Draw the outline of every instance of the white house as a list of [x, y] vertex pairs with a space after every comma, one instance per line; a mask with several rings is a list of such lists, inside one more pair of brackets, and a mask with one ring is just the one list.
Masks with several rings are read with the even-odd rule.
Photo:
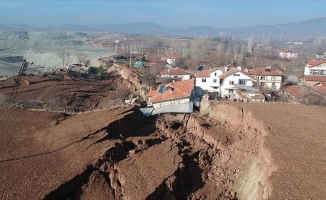
[[172, 54], [173, 55], [166, 56], [161, 59], [165, 59], [168, 64], [174, 66], [175, 66], [176, 61], [179, 57], [179, 56]]
[[189, 80], [190, 78], [190, 73], [184, 70], [177, 67], [169, 69], [167, 69], [160, 72], [160, 76], [166, 78], [178, 78], [182, 80]]
[[280, 57], [283, 58], [291, 59], [292, 58], [297, 58], [298, 54], [299, 53], [291, 50], [287, 50], [285, 51], [281, 51], [279, 54]]
[[202, 90], [204, 90], [210, 92], [220, 92], [220, 80], [219, 76], [223, 74], [223, 73], [220, 69], [216, 68], [213, 69], [200, 71], [195, 74], [194, 73], [195, 79], [195, 86], [202, 88]]
[[235, 92], [238, 88], [237, 85], [244, 86], [245, 86], [249, 89], [251, 89], [253, 85], [253, 79], [248, 75], [238, 69], [233, 68], [219, 76], [220, 82], [220, 93], [222, 97], [235, 98]]
[[244, 72], [250, 75], [253, 79], [257, 79], [257, 84], [264, 87], [272, 90], [276, 90], [276, 91], [280, 90], [282, 84], [284, 80], [284, 76], [282, 72], [283, 71], [273, 71], [272, 72], [271, 67], [256, 67], [256, 69], [245, 69]]
[[306, 65], [304, 71], [304, 75], [313, 76], [326, 76], [326, 61], [314, 60], [309, 60]]

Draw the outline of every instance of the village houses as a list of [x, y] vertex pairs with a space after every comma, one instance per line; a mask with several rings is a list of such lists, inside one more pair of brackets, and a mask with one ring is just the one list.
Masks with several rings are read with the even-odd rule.
[[290, 59], [297, 58], [298, 54], [298, 52], [291, 50], [283, 50], [285, 51], [281, 51], [279, 54], [280, 57], [283, 58]]
[[221, 68], [216, 68], [202, 71], [195, 73], [196, 82], [196, 86], [201, 88], [209, 93], [217, 92], [221, 97], [234, 98], [236, 97], [235, 91], [239, 89], [242, 90], [250, 90], [254, 91], [253, 87], [253, 78], [248, 75], [240, 70], [240, 67], [234, 68], [223, 67]]

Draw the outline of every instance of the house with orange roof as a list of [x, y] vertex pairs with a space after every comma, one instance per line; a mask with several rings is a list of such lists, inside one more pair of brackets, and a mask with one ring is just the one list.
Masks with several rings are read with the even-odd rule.
[[153, 115], [163, 113], [189, 113], [193, 112], [194, 101], [199, 101], [201, 98], [195, 98], [196, 94], [194, 90], [194, 85], [195, 79], [190, 79], [188, 80], [179, 81], [166, 84], [162, 84], [155, 90], [150, 91], [146, 96], [147, 100], [148, 107], [152, 109], [150, 114]]
[[271, 70], [271, 67], [255, 67], [257, 68], [249, 69], [244, 69], [244, 72], [248, 74], [254, 79], [256, 79], [257, 83], [257, 85], [262, 86], [269, 89], [277, 91], [279, 91], [281, 87], [284, 80], [284, 76], [283, 72], [278, 70], [276, 71]]
[[191, 75], [190, 74], [190, 73], [180, 68], [176, 67], [175, 68], [167, 69], [160, 72], [160, 77], [169, 78], [177, 79], [178, 78], [182, 80], [189, 80]]
[[285, 88], [284, 93], [283, 95], [286, 101], [291, 102], [302, 102], [304, 98], [311, 95], [312, 94], [310, 89], [308, 87], [293, 85]]
[[321, 85], [326, 86], [326, 74], [325, 76], [319, 75], [320, 76], [316, 75], [304, 75], [303, 78], [303, 83], [308, 86], [316, 86]]
[[196, 80], [195, 83], [196, 87], [199, 87], [206, 91], [211, 92], [220, 92], [220, 80], [219, 76], [223, 74], [223, 73], [224, 72], [217, 68], [213, 68], [215, 69], [212, 69], [200, 71], [194, 74], [195, 80]]
[[309, 76], [326, 76], [326, 61], [316, 60], [308, 60], [308, 61], [305, 67], [304, 71], [304, 75]]

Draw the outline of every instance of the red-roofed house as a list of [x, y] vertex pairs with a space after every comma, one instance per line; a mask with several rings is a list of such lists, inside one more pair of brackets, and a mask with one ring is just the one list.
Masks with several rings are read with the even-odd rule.
[[314, 86], [310, 87], [304, 86], [299, 86], [293, 85], [295, 86], [290, 86], [285, 89], [284, 94], [285, 99], [290, 102], [295, 102], [307, 104], [321, 105], [325, 106], [326, 104], [326, 86]]
[[257, 77], [257, 81], [258, 85], [261, 85], [267, 88], [274, 90], [280, 90], [282, 84], [284, 80], [284, 76], [282, 72], [280, 71], [272, 71], [270, 67], [256, 67], [256, 71], [255, 69], [245, 69], [244, 72], [248, 74], [255, 79], [255, 75]]
[[184, 70], [177, 67], [174, 68], [165, 70], [164, 70], [160, 72], [160, 76], [162, 77], [169, 78], [180, 78], [182, 80], [189, 80], [190, 78], [190, 73]]
[[190, 79], [188, 80], [173, 82], [165, 85], [163, 84], [160, 85], [157, 90], [150, 91], [146, 96], [148, 98], [147, 102], [148, 106], [152, 106], [154, 109], [153, 113], [156, 114], [169, 112], [176, 113], [189, 113], [193, 111], [193, 103], [191, 100], [194, 90], [194, 79]]
[[311, 76], [326, 76], [326, 61], [314, 60], [309, 60], [306, 65], [304, 71], [304, 75]]
[[223, 74], [223, 72], [217, 68], [213, 68], [215, 69], [212, 69], [200, 71], [194, 74], [194, 75], [196, 79], [196, 83], [195, 85], [203, 90], [210, 92], [220, 92], [220, 81], [219, 76]]
[[324, 76], [314, 76], [304, 75], [303, 80], [304, 84], [305, 84], [309, 86], [324, 85], [326, 85], [326, 75]]

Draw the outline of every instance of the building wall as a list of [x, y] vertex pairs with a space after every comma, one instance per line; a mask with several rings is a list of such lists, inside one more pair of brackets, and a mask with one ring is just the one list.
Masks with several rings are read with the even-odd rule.
[[[221, 86], [221, 90], [220, 93], [222, 97], [223, 97], [227, 96], [231, 98], [235, 97], [235, 89], [234, 84], [243, 84], [239, 82], [241, 81], [239, 80], [245, 80], [245, 84], [243, 85], [249, 86], [253, 86], [252, 78], [249, 77], [239, 72], [232, 74], [229, 76], [225, 77]], [[239, 76], [234, 76], [234, 74], [239, 74]], [[233, 81], [233, 84], [229, 83], [232, 81]], [[230, 89], [234, 91], [232, 92], [230, 92]]]
[[[207, 90], [209, 92], [220, 92], [220, 81], [219, 76], [224, 73], [220, 70], [213, 71], [215, 72], [210, 73], [210, 77], [204, 78], [196, 78], [196, 83], [194, 84], [198, 87], [200, 87], [204, 90]], [[203, 82], [203, 80], [204, 79], [207, 81]]]
[[172, 78], [178, 77], [179, 78], [182, 80], [189, 80], [190, 79], [190, 75], [173, 75], [167, 74], [165, 75], [161, 75], [161, 77]]
[[304, 73], [306, 75], [326, 75], [326, 64], [324, 63], [322, 64], [321, 64], [311, 68], [310, 67], [309, 65], [305, 66]]
[[189, 98], [181, 98], [179, 99], [173, 99], [165, 101], [155, 102], [152, 103], [154, 109], [156, 109], [166, 106], [179, 104], [183, 104], [188, 103], [190, 102]]
[[[272, 89], [279, 90], [281, 86], [282, 82], [282, 76], [258, 76], [259, 80], [259, 83], [264, 83], [264, 86], [270, 89]], [[273, 83], [275, 84], [273, 88]]]

